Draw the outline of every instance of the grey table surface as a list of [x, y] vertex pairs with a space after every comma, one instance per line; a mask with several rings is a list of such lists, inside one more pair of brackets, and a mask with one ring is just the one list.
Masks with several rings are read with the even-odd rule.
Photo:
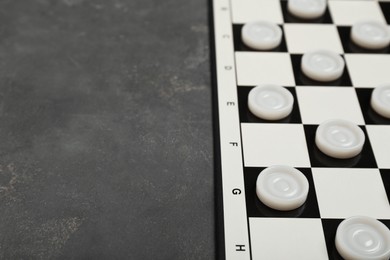
[[0, 0], [0, 259], [215, 259], [214, 183], [212, 120], [207, 1], [187, 0]]

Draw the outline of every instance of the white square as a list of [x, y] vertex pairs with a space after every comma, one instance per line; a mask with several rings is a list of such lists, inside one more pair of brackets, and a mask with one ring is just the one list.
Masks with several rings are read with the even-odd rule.
[[389, 71], [390, 65], [390, 55], [382, 54], [345, 54], [345, 58], [349, 73], [353, 86], [358, 87], [373, 87], [390, 82], [390, 75]]
[[289, 53], [304, 53], [318, 49], [324, 49], [333, 51], [337, 53], [343, 53], [343, 49], [337, 29], [335, 25], [317, 24], [285, 24], [284, 27], [285, 36], [288, 50]]
[[273, 218], [250, 218], [249, 221], [250, 226], [251, 248], [253, 260], [260, 260], [265, 259], [280, 260], [291, 259], [310, 260], [317, 259], [315, 260], [328, 259], [328, 257], [321, 219]]
[[321, 218], [347, 218], [352, 216], [361, 215], [368, 216], [379, 219], [390, 219], [390, 207], [380, 173], [378, 169], [362, 169], [340, 168], [313, 168], [312, 171]]
[[295, 86], [295, 81], [291, 61], [290, 55], [286, 53], [252, 52], [236, 52], [237, 81], [238, 85], [245, 86], [254, 86], [254, 85], [270, 83], [277, 84], [284, 86]]
[[390, 126], [386, 125], [387, 126], [381, 125], [367, 125], [366, 127], [374, 155], [379, 168], [390, 168]]
[[232, 9], [233, 23], [239, 23], [241, 24], [253, 21], [261, 20], [265, 20], [271, 22], [282, 24], [283, 22], [283, 17], [280, 4], [280, 1], [266, 0], [232, 0]]
[[260, 166], [266, 167], [277, 164], [283, 164], [295, 167], [310, 167], [310, 163], [304, 131], [303, 125], [297, 124], [264, 124], [242, 123], [242, 133], [244, 157], [245, 166], [253, 167], [255, 166], [259, 167]]
[[329, 119], [343, 119], [351, 121], [359, 125], [364, 125], [365, 122], [361, 110], [355, 89], [348, 87], [296, 87], [298, 101], [303, 124], [320, 124]]
[[364, 20], [372, 20], [377, 21], [383, 23], [387, 23], [384, 17], [380, 7], [377, 1], [350, 1], [330, 0], [328, 3], [331, 15], [335, 24], [339, 25], [343, 25], [350, 26], [359, 21]]

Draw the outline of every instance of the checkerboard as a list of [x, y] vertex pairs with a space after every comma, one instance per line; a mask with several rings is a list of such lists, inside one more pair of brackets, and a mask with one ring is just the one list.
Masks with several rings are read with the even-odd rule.
[[[287, 12], [287, 1], [267, 0], [212, 0], [212, 33], [215, 86], [215, 116], [218, 190], [220, 259], [342, 259], [336, 250], [334, 242], [336, 230], [340, 222], [346, 218], [358, 215], [374, 217], [390, 228], [390, 120], [375, 113], [370, 106], [370, 98], [373, 88], [384, 83], [390, 83], [390, 49], [375, 51], [362, 49], [352, 43], [349, 36], [353, 23], [362, 20], [374, 20], [390, 25], [390, 1], [338, 0], [329, 0], [324, 16], [316, 20], [306, 21], [293, 17]], [[296, 210], [284, 212], [271, 209], [260, 202], [255, 193], [257, 175], [267, 167], [280, 164], [293, 166], [301, 171], [309, 181], [309, 195], [305, 204]], [[351, 159], [333, 159], [320, 152], [313, 141], [318, 125], [327, 119], [347, 119], [357, 124], [364, 132], [366, 139], [362, 153]], [[291, 92], [295, 100], [292, 113], [287, 118], [277, 121], [268, 121], [257, 118], [248, 110], [247, 101], [249, 92], [255, 85], [268, 83], [282, 85]], [[300, 64], [303, 54], [314, 49], [328, 49], [340, 54], [345, 61], [346, 68], [340, 80], [324, 83], [311, 80], [301, 73]], [[240, 37], [243, 24], [258, 20], [276, 22], [284, 32], [282, 42], [277, 49], [270, 51], [254, 51], [244, 45]]]

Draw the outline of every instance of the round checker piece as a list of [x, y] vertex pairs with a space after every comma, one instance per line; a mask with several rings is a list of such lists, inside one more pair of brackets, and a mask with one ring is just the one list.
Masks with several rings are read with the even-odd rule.
[[288, 116], [291, 112], [293, 108], [294, 99], [291, 93], [286, 89], [282, 87], [277, 85], [268, 84], [266, 85], [260, 85], [254, 88], [249, 92], [248, 99], [248, 107], [251, 112], [256, 116], [263, 119], [268, 120], [279, 120], [284, 118]]
[[365, 136], [363, 131], [355, 124], [346, 120], [337, 119], [333, 120], [328, 120], [318, 126], [315, 137], [315, 142], [320, 151], [329, 156], [334, 158], [341, 159], [346, 159], [351, 158], [359, 154], [362, 150], [365, 140]]
[[335, 242], [337, 250], [341, 256], [345, 259], [368, 260], [387, 260], [390, 256], [390, 231], [384, 224], [377, 220], [369, 217], [357, 216], [343, 220], [337, 228]]
[[326, 9], [326, 0], [289, 0], [288, 3], [288, 11], [293, 15], [299, 18], [306, 19], [315, 19], [320, 17], [325, 13]]
[[325, 82], [337, 80], [343, 74], [345, 66], [345, 62], [341, 56], [334, 52], [326, 50], [319, 50], [305, 53], [302, 58], [301, 65], [301, 69], [304, 74], [308, 77], [314, 80]]
[[362, 22], [358, 22], [352, 26], [351, 34], [351, 38], [354, 43], [359, 46], [368, 49], [382, 49], [387, 47], [390, 43], [390, 29], [384, 24], [374, 21], [366, 21]]
[[273, 209], [283, 211], [287, 211], [296, 209], [303, 205], [307, 198], [309, 187], [308, 179], [298, 170], [292, 167], [283, 165], [278, 165], [276, 166], [272, 166], [265, 169], [259, 174], [256, 184], [256, 192], [257, 196], [262, 203]]
[[245, 45], [253, 49], [258, 50], [268, 50], [273, 49], [279, 46], [281, 42], [282, 38], [282, 30], [277, 24], [265, 21], [257, 21], [253, 22], [247, 23], [243, 26], [241, 33], [242, 40]]
[[390, 119], [390, 84], [388, 85], [380, 86], [374, 89], [371, 96], [371, 106], [375, 112], [382, 116]]

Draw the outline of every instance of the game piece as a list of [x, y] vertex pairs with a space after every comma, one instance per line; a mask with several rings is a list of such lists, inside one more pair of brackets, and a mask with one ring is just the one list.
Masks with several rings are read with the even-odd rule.
[[326, 9], [326, 0], [289, 0], [288, 3], [288, 11], [293, 15], [299, 18], [306, 19], [313, 19], [321, 17], [324, 13]]
[[284, 118], [288, 116], [291, 112], [293, 107], [294, 99], [291, 93], [286, 89], [282, 87], [277, 85], [268, 84], [266, 85], [260, 85], [254, 88], [249, 92], [248, 99], [248, 107], [251, 112], [256, 116], [263, 119], [268, 120], [279, 120]]
[[367, 260], [388, 260], [390, 256], [390, 231], [384, 224], [373, 218], [361, 216], [354, 216], [356, 217], [351, 217], [341, 222], [337, 229], [335, 241], [337, 250], [342, 257], [346, 259]]
[[353, 25], [351, 31], [351, 38], [354, 43], [359, 46], [368, 49], [381, 49], [389, 46], [390, 40], [390, 29], [386, 25], [376, 21], [366, 21], [362, 22], [359, 22]]
[[383, 117], [390, 118], [390, 84], [386, 85], [385, 85], [377, 87], [373, 90], [370, 103], [373, 110]]
[[302, 72], [308, 77], [314, 80], [325, 82], [337, 80], [343, 73], [345, 65], [345, 63], [342, 57], [336, 53], [328, 50], [319, 50], [305, 53], [302, 58], [301, 65]]
[[340, 159], [344, 159], [351, 158], [359, 154], [363, 147], [365, 141], [365, 137], [364, 133], [358, 126], [353, 123], [346, 120], [334, 119], [336, 120], [328, 120], [318, 126], [317, 131], [316, 130], [315, 142], [320, 151], [329, 156]]
[[257, 21], [251, 22], [245, 24], [242, 29], [241, 35], [243, 43], [247, 46], [253, 49], [260, 50], [269, 50], [278, 47], [281, 42], [282, 38], [282, 30], [277, 24], [265, 21]]
[[268, 167], [259, 174], [256, 183], [256, 193], [261, 202], [273, 209], [283, 211], [287, 211], [295, 209], [301, 206], [306, 200], [309, 189], [309, 185], [305, 176], [298, 170], [293, 167], [282, 165]]

